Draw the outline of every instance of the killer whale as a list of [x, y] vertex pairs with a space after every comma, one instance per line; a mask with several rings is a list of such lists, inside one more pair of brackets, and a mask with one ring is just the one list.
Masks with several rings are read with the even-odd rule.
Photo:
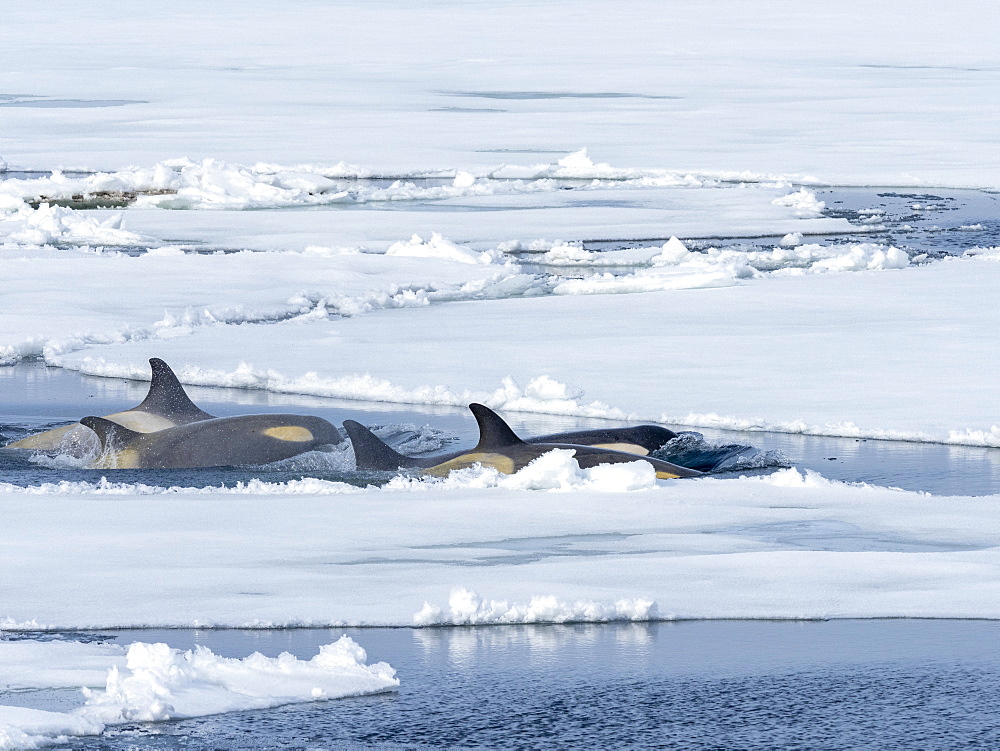
[[150, 469], [228, 466], [271, 463], [342, 442], [343, 438], [332, 424], [319, 417], [288, 414], [256, 414], [203, 420], [148, 433], [134, 431], [109, 419], [93, 416], [84, 417], [80, 422], [97, 434], [101, 444], [101, 453], [93, 467], [103, 469]]
[[[612, 428], [558, 433], [523, 439], [528, 444], [569, 444], [615, 450], [643, 456], [648, 455], [676, 437], [676, 433], [660, 426], [650, 425], [642, 425], [626, 428]], [[403, 455], [392, 448], [363, 425], [353, 420], [347, 420], [343, 423], [354, 449], [357, 469], [361, 471], [392, 471], [409, 468], [428, 468], [455, 459], [469, 451], [457, 451], [430, 457], [416, 457]]]
[[[148, 433], [195, 422], [212, 419], [216, 417], [197, 407], [187, 395], [172, 369], [161, 359], [152, 357], [149, 361], [151, 369], [150, 387], [144, 400], [135, 407], [103, 417], [136, 432]], [[4, 448], [43, 451], [54, 451], [71, 446], [74, 433], [81, 433], [80, 422], [39, 433], [8, 444]]]
[[[473, 403], [469, 407], [477, 421], [480, 432], [480, 440], [473, 449], [435, 458], [438, 462], [422, 469], [426, 475], [444, 476], [455, 470], [478, 464], [492, 467], [505, 474], [511, 474], [521, 469], [534, 459], [554, 449], [566, 449], [574, 451], [574, 455], [581, 468], [589, 468], [600, 464], [642, 461], [652, 464], [658, 478], [667, 479], [699, 476], [704, 473], [646, 456], [600, 447], [562, 443], [529, 443], [518, 437], [502, 418], [484, 405]], [[358, 433], [355, 422], [350, 428], [345, 422], [345, 427], [352, 438]]]

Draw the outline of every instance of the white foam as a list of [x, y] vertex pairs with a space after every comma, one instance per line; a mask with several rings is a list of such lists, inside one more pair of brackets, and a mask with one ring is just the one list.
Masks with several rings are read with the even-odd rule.
[[[453, 472], [445, 479], [399, 475], [380, 489], [392, 491], [421, 491], [442, 488], [478, 488], [497, 487], [515, 490], [593, 490], [603, 492], [625, 492], [650, 489], [658, 484], [652, 465], [644, 461], [598, 466], [586, 469], [580, 469], [571, 450], [555, 449], [537, 458], [520, 471], [511, 475], [502, 474], [493, 469], [478, 466]], [[22, 486], [0, 481], [0, 494], [49, 496], [86, 495], [118, 496], [197, 495], [255, 495], [268, 494], [325, 496], [377, 492], [378, 488], [362, 488], [346, 483], [315, 478], [309, 478], [273, 483], [258, 479], [237, 482], [233, 487], [205, 487], [199, 488], [176, 486], [165, 487], [138, 483], [117, 483], [102, 477], [99, 482], [69, 481]], [[323, 462], [321, 469], [346, 469], [347, 463], [346, 448], [331, 459], [300, 459], [304, 462]], [[298, 467], [293, 460], [288, 460], [292, 468]]]

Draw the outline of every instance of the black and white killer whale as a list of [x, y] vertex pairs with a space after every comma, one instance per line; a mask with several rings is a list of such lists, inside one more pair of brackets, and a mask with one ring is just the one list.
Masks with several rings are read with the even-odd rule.
[[[662, 426], [649, 425], [631, 427], [599, 429], [558, 433], [523, 439], [528, 444], [569, 444], [613, 450], [644, 456], [660, 448], [678, 435]], [[361, 471], [394, 471], [398, 469], [417, 468], [426, 469], [457, 458], [470, 452], [466, 450], [428, 457], [406, 456], [396, 451], [361, 424], [351, 419], [343, 423], [354, 449], [357, 469]]]
[[[469, 407], [476, 419], [480, 430], [480, 441], [472, 450], [433, 458], [436, 463], [421, 468], [425, 474], [444, 476], [455, 470], [479, 464], [491, 467], [505, 474], [517, 472], [538, 457], [554, 449], [565, 449], [574, 451], [574, 457], [582, 469], [604, 464], [644, 461], [652, 465], [658, 478], [669, 479], [700, 476], [701, 472], [647, 456], [591, 445], [560, 443], [527, 442], [518, 437], [508, 425], [494, 412], [483, 405], [472, 403]], [[351, 425], [344, 423], [353, 444], [355, 436], [364, 437], [356, 427], [363, 427], [351, 421]]]
[[[215, 417], [197, 407], [187, 395], [173, 371], [164, 361], [153, 357], [149, 361], [151, 369], [151, 378], [149, 390], [144, 400], [135, 407], [103, 417], [136, 432], [149, 433], [178, 426], [211, 419]], [[7, 445], [7, 449], [26, 449], [38, 451], [55, 451], [66, 448], [67, 439], [71, 439], [75, 432], [84, 431], [78, 422], [33, 435]]]
[[330, 423], [321, 417], [287, 414], [257, 414], [203, 420], [148, 433], [134, 431], [106, 418], [91, 416], [82, 419], [81, 423], [95, 432], [101, 442], [101, 453], [93, 467], [104, 469], [145, 469], [188, 468], [266, 464], [290, 458], [309, 451], [324, 450], [343, 441], [339, 431]]

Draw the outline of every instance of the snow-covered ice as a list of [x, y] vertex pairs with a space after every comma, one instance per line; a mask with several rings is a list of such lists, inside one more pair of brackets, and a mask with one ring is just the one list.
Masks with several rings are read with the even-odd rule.
[[[337, 641], [320, 647], [319, 653], [310, 660], [301, 660], [286, 652], [273, 659], [256, 653], [242, 659], [220, 657], [202, 646], [184, 652], [164, 644], [135, 642], [126, 650], [120, 646], [51, 641], [0, 641], [0, 668], [4, 673], [0, 691], [0, 749], [29, 749], [66, 741], [68, 737], [98, 735], [109, 725], [140, 721], [152, 722], [383, 692], [400, 685], [392, 667], [383, 662], [368, 665], [365, 650], [345, 635]], [[82, 688], [81, 707], [67, 713], [4, 705], [2, 691], [14, 688]], [[22, 674], [24, 659], [30, 659], [33, 669]]]
[[[128, 11], [62, 1], [5, 6], [0, 62], [0, 363], [29, 360], [109, 378], [148, 378], [147, 357], [166, 358], [185, 383], [384, 402], [458, 406], [477, 400], [498, 409], [661, 423], [1000, 447], [995, 378], [1000, 322], [995, 190], [1000, 189], [997, 5], [964, 0], [946, 5], [847, 2], [828, 9], [792, 3], [599, 2], [310, 2], [172, 5], [139, 0]], [[643, 464], [581, 470], [567, 454], [553, 453], [510, 478], [473, 469], [439, 482], [405, 476], [371, 489], [315, 479], [203, 489], [107, 482], [0, 486], [0, 623], [5, 629], [134, 626], [369, 624], [415, 625], [707, 618], [926, 616], [999, 618], [996, 497], [938, 496], [839, 483], [789, 469], [767, 477], [658, 482]], [[976, 189], [978, 215], [964, 217], [948, 256], [888, 239], [888, 226], [947, 217], [946, 187]], [[105, 717], [10, 713], [24, 737], [89, 732]], [[180, 671], [229, 663], [149, 649], [139, 657]], [[872, 203], [846, 212], [831, 186], [869, 186]], [[905, 215], [891, 217], [878, 192], [894, 194]], [[138, 685], [120, 671], [112, 697]], [[84, 655], [65, 655], [73, 670], [90, 671]]]
[[[661, 422], [666, 424], [999, 446], [993, 372], [981, 365], [1000, 358], [994, 333], [1000, 325], [995, 306], [984, 305], [1000, 282], [996, 251], [911, 268], [905, 255], [893, 249], [861, 244], [833, 249], [807, 245], [765, 253], [691, 253], [691, 260], [643, 269], [610, 278], [599, 276], [561, 282], [549, 296], [511, 268], [506, 282], [490, 282], [493, 266], [448, 262], [451, 273], [478, 274], [486, 281], [400, 299], [383, 292], [385, 302], [367, 307], [370, 313], [343, 318], [303, 313], [299, 319], [263, 326], [219, 326], [219, 316], [150, 320], [148, 335], [58, 339], [33, 345], [49, 362], [94, 375], [144, 377], [148, 357], [160, 356], [175, 364], [182, 380], [191, 384], [261, 388], [282, 392], [392, 402], [462, 406], [476, 400], [498, 409]], [[192, 266], [225, 268], [227, 257], [194, 258]], [[655, 290], [641, 294], [594, 294], [640, 290], [640, 281]], [[281, 313], [291, 307], [279, 298], [273, 303]], [[359, 258], [374, 265], [381, 257], [364, 255]]]
[[[532, 161], [589, 146], [593, 161], [622, 167], [663, 169], [789, 175], [850, 184], [997, 187], [1000, 163], [991, 125], [998, 117], [995, 4], [968, 0], [947, 6], [891, 0], [875, 4], [851, 0], [826, 9], [779, 1], [762, 5], [718, 0], [707, 14], [704, 3], [632, 0], [616, 3], [614, 12], [598, 1], [488, 4], [438, 1], [414, 6], [389, 0], [326, 5], [307, 2], [200, 3], [184, 10], [145, 0], [128, 13], [66, 2], [6, 7], [4, 44], [0, 54], [0, 104], [5, 124], [0, 154], [12, 168], [85, 168], [111, 170], [185, 157], [245, 164], [358, 165], [369, 174], [495, 170], [527, 150]], [[524, 169], [505, 173], [520, 177], [538, 174]]]
[[234, 488], [185, 489], [110, 483], [59, 483], [26, 488], [0, 485], [0, 506], [7, 521], [0, 532], [4, 628], [97, 628], [113, 626], [220, 626], [247, 627], [618, 620], [669, 618], [798, 618], [919, 616], [1000, 618], [995, 592], [1000, 579], [1000, 530], [991, 521], [997, 497], [947, 497], [831, 481], [789, 468], [767, 477], [656, 481], [641, 464], [580, 470], [570, 455], [557, 451], [510, 477], [488, 470], [466, 469], [445, 480], [396, 479], [380, 489], [314, 479], [275, 484], [255, 480]]

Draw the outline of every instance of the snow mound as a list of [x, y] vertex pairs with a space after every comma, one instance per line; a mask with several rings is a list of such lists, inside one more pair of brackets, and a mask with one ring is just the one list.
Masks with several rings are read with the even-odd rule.
[[129, 647], [123, 667], [113, 663], [108, 671], [104, 690], [84, 688], [85, 707], [66, 713], [0, 706], [0, 749], [27, 749], [66, 741], [68, 736], [98, 735], [109, 725], [131, 722], [152, 722], [368, 694], [390, 691], [400, 685], [393, 668], [385, 662], [368, 665], [365, 650], [345, 634], [336, 642], [321, 646], [318, 654], [310, 660], [300, 660], [287, 652], [271, 659], [257, 652], [243, 659], [221, 657], [202, 646], [183, 652], [164, 644], [134, 643]]
[[147, 238], [123, 229], [123, 219], [120, 213], [103, 220], [87, 216], [73, 210], [44, 203], [34, 209], [17, 199], [17, 205], [9, 198], [4, 198], [0, 206], [0, 211], [7, 210], [7, 214], [0, 214], [0, 242], [36, 246], [59, 243], [78, 245], [145, 245], [151, 241]]
[[[716, 188], [728, 183], [782, 186], [809, 180], [801, 176], [729, 171], [695, 173], [655, 168], [622, 168], [591, 160], [586, 147], [549, 163], [526, 165], [511, 164], [478, 171], [462, 168], [450, 170], [404, 172], [388, 186], [359, 182], [374, 175], [372, 170], [341, 163], [333, 166], [309, 165], [288, 166], [268, 163], [245, 165], [208, 157], [198, 162], [185, 158], [170, 159], [149, 167], [139, 167], [72, 177], [55, 170], [49, 176], [0, 180], [0, 209], [17, 206], [19, 202], [106, 197], [142, 208], [232, 210], [429, 200], [483, 196], [549, 193], [564, 189], [571, 180], [575, 189], [628, 188]], [[815, 216], [823, 205], [806, 191], [800, 191], [783, 204], [806, 216]], [[434, 184], [426, 178], [440, 179], [447, 173], [455, 175], [449, 185]]]
[[531, 262], [551, 266], [606, 266], [610, 267], [646, 265], [660, 254], [660, 249], [643, 247], [609, 252], [589, 251], [576, 244], [559, 243]]
[[905, 268], [910, 262], [909, 256], [903, 251], [894, 247], [886, 248], [870, 244], [862, 244], [851, 247], [847, 252], [827, 258], [818, 260], [812, 263], [809, 270], [813, 273], [821, 273], [829, 271], [854, 271], [896, 269]]
[[583, 279], [572, 279], [556, 283], [552, 293], [559, 295], [614, 294], [722, 287], [735, 285], [738, 279], [749, 278], [757, 274], [748, 261], [748, 254], [730, 251], [720, 251], [713, 249], [706, 253], [691, 253], [677, 237], [673, 237], [659, 249], [653, 249], [646, 262], [653, 267], [625, 275], [607, 273], [599, 274]]
[[1000, 261], [1000, 246], [984, 247], [977, 247], [966, 249], [963, 254], [965, 256], [973, 256], [983, 260], [994, 261]]
[[791, 208], [799, 216], [803, 218], [815, 218], [821, 216], [826, 207], [825, 203], [817, 199], [815, 193], [805, 188], [803, 188], [795, 192], [782, 197], [777, 198], [772, 201], [773, 205]]
[[984, 430], [970, 429], [949, 431], [947, 443], [951, 443], [963, 445], [990, 447], [1000, 447], [1000, 425], [994, 425], [988, 430]]
[[349, 637], [343, 635], [337, 642], [321, 646], [318, 655], [307, 661], [301, 660], [286, 652], [273, 659], [257, 653], [242, 659], [219, 657], [203, 646], [183, 652], [163, 644], [134, 643], [129, 649], [124, 670], [112, 667], [104, 691], [86, 690], [87, 704], [83, 711], [86, 716], [108, 724], [133, 721], [156, 721], [278, 706], [285, 704], [384, 692], [399, 685], [394, 668], [383, 662], [367, 665], [366, 651]]
[[526, 603], [510, 603], [505, 600], [489, 600], [463, 588], [457, 588], [451, 592], [446, 609], [425, 602], [423, 608], [412, 617], [415, 626], [458, 625], [599, 622], [634, 622], [655, 620], [659, 618], [657, 604], [652, 600], [640, 598], [618, 600], [612, 603], [603, 603], [590, 600], [563, 601], [552, 595], [534, 596]]
[[165, 191], [159, 194], [140, 195], [135, 202], [136, 207], [154, 207], [176, 209], [251, 209], [350, 202], [350, 195], [339, 189], [336, 182], [319, 174], [293, 170], [282, 170], [268, 174], [241, 165], [225, 163], [215, 159], [206, 159], [199, 163], [178, 160], [157, 165], [152, 182], [133, 181], [135, 191]]
[[485, 252], [479, 253], [458, 246], [443, 238], [440, 234], [435, 232], [429, 241], [425, 241], [419, 235], [414, 234], [409, 241], [393, 243], [386, 251], [386, 255], [431, 258], [439, 258], [469, 264], [491, 264], [494, 260], [494, 255]]
[[627, 251], [604, 253], [555, 248], [544, 255], [543, 260], [553, 253], [554, 265], [575, 266], [646, 265], [651, 266], [628, 274], [603, 273], [581, 279], [569, 279], [555, 283], [552, 292], [559, 295], [619, 294], [732, 286], [742, 280], [762, 277], [879, 270], [904, 268], [910, 264], [910, 257], [899, 248], [870, 243], [854, 244], [846, 246], [823, 246], [816, 244], [800, 245], [801, 235], [786, 243], [787, 237], [771, 251], [746, 251], [710, 248], [703, 252], [690, 252], [678, 238], [673, 238], [661, 248], [645, 255], [635, 252], [628, 263], [614, 263], [614, 257]]

